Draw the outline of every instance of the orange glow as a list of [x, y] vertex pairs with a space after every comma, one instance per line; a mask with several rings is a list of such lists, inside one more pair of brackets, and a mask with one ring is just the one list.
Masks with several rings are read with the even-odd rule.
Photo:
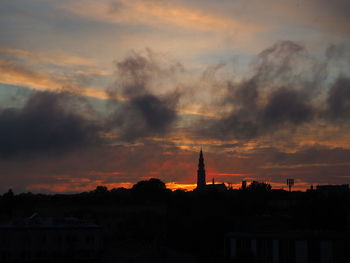
[[[300, 180], [295, 180], [295, 184], [292, 188], [292, 191], [305, 191], [305, 190], [310, 188], [311, 184], [307, 182], [304, 182]], [[286, 183], [281, 183], [271, 182], [267, 182], [272, 185], [272, 189], [279, 189], [288, 190], [288, 187]]]
[[120, 175], [121, 173], [122, 172], [113, 171], [109, 172], [97, 171], [92, 171], [88, 174], [92, 175], [103, 176], [109, 176]]
[[227, 176], [240, 177], [244, 177], [251, 176], [251, 174], [241, 173], [224, 173], [214, 172], [211, 172], [207, 173], [208, 175], [217, 176]]
[[[68, 79], [59, 79], [42, 72], [40, 72], [29, 70], [23, 66], [11, 64], [5, 61], [0, 60], [0, 75], [1, 83], [11, 85], [17, 85], [34, 89], [39, 90], [60, 91], [65, 90], [66, 83]], [[75, 89], [70, 87], [66, 89], [67, 90], [80, 95], [102, 99], [107, 99], [108, 97], [104, 90], [100, 90], [95, 88]]]
[[196, 188], [197, 185], [195, 184], [185, 184], [173, 182], [168, 182], [167, 184], [166, 182], [166, 187], [171, 190], [173, 191], [178, 189], [182, 189], [188, 191], [190, 191]]
[[85, 1], [84, 4], [77, 2], [72, 4], [69, 6], [66, 5], [61, 7], [81, 16], [92, 18], [96, 20], [112, 23], [128, 23], [135, 24], [140, 23], [160, 27], [158, 26], [170, 25], [179, 26], [184, 28], [210, 32], [216, 32], [239, 31], [248, 34], [254, 33], [260, 31], [265, 27], [260, 24], [244, 22], [231, 18], [214, 15], [213, 13], [206, 13], [196, 10], [191, 9], [185, 6], [164, 5], [161, 1], [143, 1], [137, 0], [133, 1], [119, 0], [117, 2], [121, 4], [117, 9], [113, 10], [110, 3], [106, 3], [93, 1]]
[[[32, 64], [36, 64], [47, 63], [63, 66], [64, 65], [80, 65], [91, 66], [95, 63], [93, 61], [85, 57], [81, 57], [70, 54], [64, 53], [60, 51], [52, 53], [48, 52], [38, 51], [33, 51], [22, 49], [18, 49], [4, 46], [0, 46], [0, 53], [9, 55], [24, 59], [28, 61]], [[102, 75], [103, 73], [101, 70], [100, 72]]]
[[90, 191], [94, 190], [97, 186], [101, 185], [105, 186], [110, 190], [114, 188], [130, 188], [132, 187], [134, 183], [129, 182], [109, 183], [103, 183], [99, 180], [94, 181], [84, 185], [83, 186], [82, 182], [86, 182], [86, 177], [85, 180], [77, 179], [70, 182], [65, 183], [47, 184], [36, 184], [28, 186], [27, 189], [28, 191], [41, 192], [63, 193], [66, 192], [83, 192]]
[[[67, 183], [45, 184], [36, 184], [28, 186], [27, 189], [29, 191], [40, 192], [44, 191], [45, 192], [59, 193], [70, 192], [83, 192], [90, 191], [94, 190], [97, 186], [101, 185], [105, 186], [110, 190], [116, 188], [125, 188], [130, 189], [135, 184], [131, 182], [107, 183], [103, 183], [102, 181], [98, 180], [91, 182], [86, 178], [76, 178]], [[180, 189], [187, 191], [191, 191], [196, 188], [196, 184], [189, 184], [183, 183], [169, 182], [165, 184], [167, 188], [173, 191]], [[311, 184], [300, 180], [296, 180], [294, 185], [292, 189], [294, 191], [304, 191], [310, 188]], [[288, 186], [284, 183], [270, 182], [266, 182], [272, 186], [272, 189], [282, 189], [287, 190]], [[228, 187], [232, 187], [234, 189], [238, 189], [241, 187], [241, 183], [234, 183], [230, 184], [226, 183], [224, 184]], [[219, 184], [224, 182], [217, 181], [214, 183]], [[208, 180], [207, 184], [209, 185], [212, 183]], [[86, 185], [82, 185], [81, 183], [87, 183]], [[150, 178], [144, 178], [145, 181]], [[254, 179], [248, 180], [253, 182]], [[257, 179], [255, 180], [262, 181]]]

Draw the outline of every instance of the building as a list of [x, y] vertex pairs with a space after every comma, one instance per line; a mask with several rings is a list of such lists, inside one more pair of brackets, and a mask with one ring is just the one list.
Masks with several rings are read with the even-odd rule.
[[344, 193], [344, 194], [349, 192], [349, 186], [348, 184], [344, 184], [342, 185], [318, 185], [316, 186], [316, 190], [317, 192], [328, 193], [340, 193], [340, 194]]
[[198, 164], [197, 177], [197, 186], [196, 190], [199, 191], [207, 191], [209, 190], [222, 192], [227, 190], [225, 184], [216, 184], [213, 177], [212, 184], [207, 184], [206, 181], [206, 176], [204, 158], [202, 148], [200, 151]]
[[328, 263], [332, 262], [341, 263], [350, 262], [350, 240], [349, 233], [319, 232], [259, 232], [241, 233], [230, 233], [226, 235], [225, 242], [225, 253], [227, 262], [248, 262], [271, 263]]
[[102, 240], [100, 227], [89, 221], [82, 220], [75, 218], [63, 218], [59, 219], [51, 218], [43, 218], [35, 214], [29, 218], [13, 220], [12, 221], [0, 224], [0, 262], [35, 262], [39, 261], [52, 262], [64, 261], [66, 260], [84, 262], [92, 262], [97, 260], [102, 244]]
[[197, 177], [197, 189], [200, 190], [204, 190], [206, 187], [206, 176], [204, 160], [202, 149], [201, 148], [200, 152], [198, 164]]

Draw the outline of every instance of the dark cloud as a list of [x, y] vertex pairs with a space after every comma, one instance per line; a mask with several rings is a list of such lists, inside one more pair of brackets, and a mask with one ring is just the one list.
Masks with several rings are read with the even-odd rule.
[[[131, 52], [129, 56], [122, 60], [115, 63], [116, 67], [116, 76], [117, 78], [115, 86], [110, 88], [108, 91], [112, 96], [118, 93], [128, 98], [130, 98], [143, 95], [151, 92], [152, 88], [154, 89], [153, 85], [165, 79], [169, 81], [173, 77], [179, 73], [184, 72], [184, 68], [182, 64], [171, 60], [159, 54], [154, 53], [151, 49], [147, 49], [144, 53]], [[155, 87], [158, 89], [163, 87]]]
[[[216, 136], [222, 139], [228, 139], [232, 138], [243, 139], [250, 139], [268, 133], [273, 133], [275, 129], [286, 127], [290, 128], [304, 123], [313, 118], [314, 110], [302, 93], [291, 89], [283, 88], [279, 88], [269, 96], [266, 105], [260, 106], [253, 102], [256, 95], [255, 94], [254, 88], [249, 87], [244, 95], [243, 101], [253, 96], [253, 99], [246, 104], [242, 104], [240, 108], [231, 112], [227, 117], [209, 122], [210, 126], [205, 128], [204, 132], [209, 131], [209, 136]], [[242, 97], [242, 93], [237, 95], [238, 97]]]
[[92, 144], [98, 141], [98, 127], [80, 113], [76, 113], [74, 108], [81, 104], [74, 95], [66, 92], [54, 93], [56, 92], [35, 92], [28, 100], [22, 108], [9, 108], [1, 109], [0, 114], [0, 156], [4, 158], [25, 155], [40, 154], [61, 153]]
[[257, 174], [265, 175], [270, 175], [270, 180], [277, 181], [281, 178], [284, 183], [286, 178], [297, 178], [305, 182], [312, 184], [328, 184], [330, 180], [334, 183], [344, 183], [344, 180], [348, 175], [350, 168], [350, 149], [328, 147], [317, 145], [302, 148], [295, 152], [288, 153], [280, 151], [274, 148], [257, 149], [244, 157], [252, 163], [257, 162], [256, 169]]
[[[162, 136], [168, 132], [177, 119], [176, 109], [180, 94], [176, 91], [155, 93], [152, 89], [156, 85], [155, 89], [159, 91], [161, 82], [156, 82], [163, 78], [167, 81], [175, 74], [184, 70], [180, 64], [167, 61], [163, 62], [149, 50], [145, 55], [133, 53], [125, 59], [116, 63], [117, 69], [117, 80], [115, 86], [108, 90], [112, 103], [112, 114], [106, 118], [101, 115], [99, 120], [94, 120], [98, 117], [94, 112], [93, 107], [83, 98], [70, 92], [36, 92], [25, 102], [23, 107], [0, 108], [0, 157], [5, 158], [49, 154], [65, 153], [73, 150], [92, 145], [99, 145], [104, 141], [99, 136], [105, 132], [116, 132], [121, 142], [131, 141], [152, 136]], [[122, 97], [121, 101], [114, 100], [115, 96]], [[10, 65], [6, 64], [7, 70]]]
[[[281, 130], [294, 131], [299, 127], [317, 120], [332, 120], [344, 120], [348, 118], [350, 111], [349, 105], [350, 91], [349, 78], [339, 78], [325, 96], [323, 90], [328, 77], [327, 66], [344, 52], [344, 48], [333, 46], [327, 49], [325, 61], [313, 60], [302, 46], [290, 41], [282, 41], [261, 52], [253, 62], [253, 73], [251, 77], [238, 83], [228, 82], [225, 95], [222, 99], [221, 104], [215, 107], [223, 114], [217, 119], [205, 119], [197, 126], [201, 128], [197, 132], [206, 137], [222, 139], [250, 139], [265, 135], [273, 136], [275, 132]], [[328, 107], [324, 115], [324, 105]]]
[[327, 110], [327, 115], [330, 119], [336, 121], [343, 120], [350, 121], [350, 78], [341, 77], [337, 80], [331, 88], [328, 95], [327, 102], [328, 109]]
[[286, 123], [290, 123], [296, 125], [303, 123], [311, 119], [313, 114], [313, 109], [303, 94], [292, 89], [280, 88], [272, 94], [266, 106], [262, 110], [262, 125], [268, 126], [272, 126]]
[[125, 100], [114, 107], [117, 107], [110, 117], [109, 124], [118, 134], [122, 140], [131, 141], [150, 136], [161, 136], [167, 133], [171, 128], [177, 119], [177, 115], [176, 108], [180, 97], [180, 93], [176, 91], [157, 94], [152, 89], [155, 85], [158, 90], [162, 91], [162, 87], [157, 85], [162, 85], [162, 80], [170, 78], [175, 74], [184, 70], [181, 64], [177, 63], [170, 63], [162, 64], [152, 51], [147, 50], [146, 55], [142, 55], [134, 52], [128, 57], [121, 61], [116, 63], [117, 71], [117, 80], [115, 86], [107, 90], [111, 98], [119, 96]]
[[138, 96], [125, 103], [114, 112], [109, 124], [116, 128], [122, 139], [128, 140], [132, 140], [149, 136], [162, 135], [168, 131], [176, 119], [177, 117], [173, 104], [176, 103], [175, 98], [160, 98], [151, 94], [145, 94], [147, 95]]

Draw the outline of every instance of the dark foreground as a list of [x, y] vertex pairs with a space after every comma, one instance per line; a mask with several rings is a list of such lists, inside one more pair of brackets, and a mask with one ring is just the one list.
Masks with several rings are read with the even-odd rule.
[[350, 227], [349, 206], [350, 194], [346, 191], [324, 191], [290, 192], [261, 187], [219, 192], [214, 189], [200, 192], [169, 191], [161, 181], [154, 179], [136, 184], [132, 189], [113, 189], [109, 191], [104, 187], [97, 187], [94, 191], [71, 195], [47, 195], [26, 193], [15, 195], [10, 191], [1, 197], [0, 258], [1, 262], [61, 262], [69, 260], [80, 262], [350, 262], [349, 225]]

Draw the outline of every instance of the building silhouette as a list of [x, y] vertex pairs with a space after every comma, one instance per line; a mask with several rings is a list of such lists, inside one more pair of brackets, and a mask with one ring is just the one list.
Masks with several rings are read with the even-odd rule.
[[198, 164], [197, 177], [197, 189], [200, 190], [204, 190], [206, 187], [206, 176], [204, 160], [203, 153], [202, 149], [201, 148], [200, 152]]
[[206, 184], [206, 175], [204, 159], [202, 148], [201, 148], [199, 156], [198, 166], [197, 175], [197, 186], [196, 190], [198, 191], [202, 191], [211, 190], [222, 192], [227, 190], [227, 189], [224, 183], [220, 184], [216, 184], [213, 177], [212, 182], [212, 184]]
[[348, 184], [345, 184], [341, 185], [318, 185], [316, 186], [316, 190], [317, 192], [330, 193], [348, 193], [349, 191], [349, 186]]
[[269, 232], [262, 231], [250, 232], [234, 232], [226, 234], [225, 239], [225, 254], [227, 262], [248, 262], [271, 263], [328, 263], [333, 262], [338, 263], [349, 262], [350, 256], [348, 248], [350, 240], [347, 232], [311, 231], [276, 231]]
[[102, 236], [101, 227], [89, 221], [71, 217], [62, 218], [41, 217], [34, 213], [31, 217], [23, 219], [19, 218], [6, 222], [0, 223], [0, 262], [63, 262], [68, 260], [72, 261], [87, 262], [95, 262], [98, 258], [102, 245]]

